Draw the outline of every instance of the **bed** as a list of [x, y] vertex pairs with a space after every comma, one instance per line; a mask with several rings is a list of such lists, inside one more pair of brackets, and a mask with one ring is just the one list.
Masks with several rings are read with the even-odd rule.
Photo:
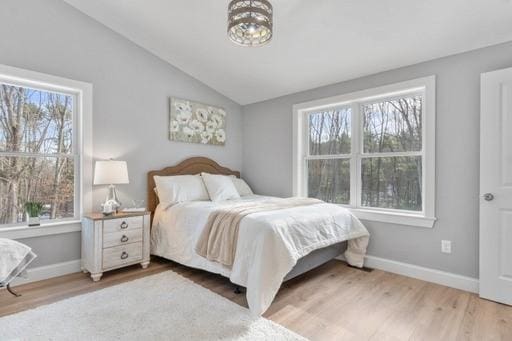
[[[155, 177], [183, 175], [194, 175], [204, 173], [232, 176], [240, 178], [240, 173], [219, 165], [209, 158], [197, 157], [186, 160], [175, 166], [148, 172], [148, 208], [151, 212], [152, 227], [151, 236], [151, 253], [187, 266], [204, 270], [229, 278], [232, 283], [248, 288], [246, 294], [249, 307], [254, 314], [261, 315], [270, 305], [283, 281], [293, 278], [342, 254], [352, 266], [362, 267], [369, 238], [368, 232], [360, 221], [347, 210], [335, 205], [319, 202], [311, 202], [306, 205], [302, 205], [266, 211], [264, 207], [270, 203], [283, 203], [287, 200], [257, 195], [247, 195], [235, 200], [216, 202], [206, 200], [174, 203], [171, 205], [159, 202], [156, 190]], [[241, 219], [236, 237], [237, 243], [234, 253], [233, 262], [227, 265], [198, 254], [199, 242], [204, 234], [209, 218], [216, 212], [246, 205], [263, 205], [263, 209]]]

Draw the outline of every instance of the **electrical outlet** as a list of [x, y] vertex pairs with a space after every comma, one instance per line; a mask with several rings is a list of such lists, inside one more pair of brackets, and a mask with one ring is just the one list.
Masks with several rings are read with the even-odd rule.
[[451, 254], [452, 250], [451, 240], [442, 240], [441, 243], [441, 252], [444, 253]]

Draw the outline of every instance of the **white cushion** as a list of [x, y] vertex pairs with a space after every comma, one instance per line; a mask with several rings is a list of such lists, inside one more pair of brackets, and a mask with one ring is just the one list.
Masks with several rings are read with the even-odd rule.
[[240, 196], [230, 176], [209, 174], [210, 173], [201, 173], [202, 177], [205, 184], [211, 200], [214, 201], [218, 201], [234, 199], [239, 199]]
[[245, 196], [252, 195], [254, 194], [252, 190], [247, 183], [243, 179], [232, 176], [232, 180], [238, 192], [241, 197]]
[[191, 201], [209, 200], [208, 193], [200, 175], [179, 175], [177, 176], [154, 176], [158, 198], [161, 203], [173, 203]]

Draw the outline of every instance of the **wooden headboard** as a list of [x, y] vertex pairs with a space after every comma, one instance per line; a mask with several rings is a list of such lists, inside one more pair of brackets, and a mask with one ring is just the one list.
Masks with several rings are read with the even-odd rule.
[[235, 175], [236, 177], [240, 177], [240, 172], [231, 170], [231, 169], [221, 166], [217, 162], [205, 157], [194, 157], [185, 160], [175, 166], [167, 167], [163, 169], [149, 171], [147, 177], [147, 191], [148, 209], [151, 213], [151, 221], [152, 221], [155, 210], [158, 204], [158, 199], [156, 194], [154, 191], [155, 185], [154, 176], [188, 175], [195, 175], [204, 172], [214, 174], [231, 175]]

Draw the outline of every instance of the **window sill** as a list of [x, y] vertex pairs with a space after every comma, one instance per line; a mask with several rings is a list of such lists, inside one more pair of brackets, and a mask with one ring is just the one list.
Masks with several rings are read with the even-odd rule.
[[39, 226], [16, 226], [10, 227], [0, 228], [0, 238], [17, 239], [21, 239], [37, 237], [51, 235], [61, 234], [81, 231], [81, 221], [70, 220], [72, 221], [65, 221], [50, 223]]
[[438, 219], [434, 217], [427, 217], [420, 215], [401, 213], [381, 211], [365, 209], [360, 209], [350, 208], [350, 211], [358, 218], [362, 220], [372, 221], [386, 223], [403, 225], [427, 228], [433, 228], [435, 221]]

